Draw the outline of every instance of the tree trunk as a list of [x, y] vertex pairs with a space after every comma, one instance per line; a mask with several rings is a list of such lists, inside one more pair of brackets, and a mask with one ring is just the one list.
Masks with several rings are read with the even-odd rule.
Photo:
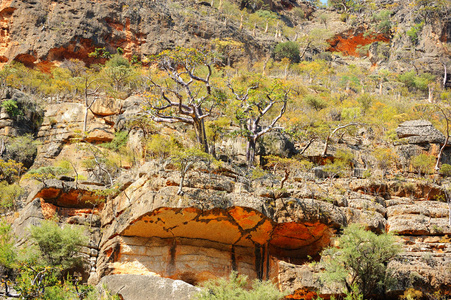
[[250, 166], [253, 165], [255, 158], [256, 141], [252, 138], [249, 138], [248, 141], [246, 152], [246, 160], [248, 161], [248, 165]]
[[202, 150], [206, 153], [208, 153], [208, 144], [206, 136], [205, 125], [203, 119], [194, 119], [194, 127], [197, 141], [202, 148]]
[[87, 130], [87, 120], [88, 118], [89, 106], [86, 106], [84, 118], [83, 128], [83, 132], [82, 134], [84, 137]]

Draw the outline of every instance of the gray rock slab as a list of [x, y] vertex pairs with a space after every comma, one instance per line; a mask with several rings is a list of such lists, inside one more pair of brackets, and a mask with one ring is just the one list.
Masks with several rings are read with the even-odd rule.
[[181, 280], [173, 280], [168, 278], [164, 278], [156, 276], [134, 275], [110, 275], [102, 278], [98, 286], [101, 290], [104, 287], [114, 294], [119, 294], [123, 300], [171, 300], [175, 299], [180, 300], [191, 299], [192, 296], [197, 293], [200, 289]]

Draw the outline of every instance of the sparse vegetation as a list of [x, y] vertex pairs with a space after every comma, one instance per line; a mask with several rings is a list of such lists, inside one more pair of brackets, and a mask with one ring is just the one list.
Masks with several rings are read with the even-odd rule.
[[244, 299], [255, 300], [259, 299], [278, 300], [283, 298], [286, 294], [281, 292], [275, 287], [271, 281], [267, 281], [253, 280], [251, 289], [246, 288], [249, 284], [247, 276], [238, 274], [237, 272], [231, 272], [228, 278], [221, 278], [205, 283], [201, 292], [193, 297], [194, 299], [201, 300], [217, 300], [222, 299], [239, 300]]

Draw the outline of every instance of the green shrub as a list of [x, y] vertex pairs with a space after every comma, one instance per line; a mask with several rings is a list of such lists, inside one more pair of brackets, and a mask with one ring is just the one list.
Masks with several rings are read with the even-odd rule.
[[73, 227], [67, 224], [62, 228], [54, 221], [47, 220], [42, 222], [40, 226], [34, 226], [30, 227], [31, 239], [38, 247], [37, 253], [40, 261], [43, 265], [52, 266], [57, 266], [63, 269], [67, 269], [81, 264], [82, 260], [78, 255], [82, 247], [88, 242], [88, 238], [84, 233], [84, 227]]
[[424, 24], [424, 20], [422, 23], [416, 24], [409, 29], [406, 33], [410, 38], [412, 43], [415, 44], [417, 44], [418, 40], [418, 33], [422, 31]]
[[182, 147], [180, 143], [173, 137], [168, 138], [159, 134], [156, 134], [151, 136], [146, 146], [147, 154], [154, 158], [165, 158], [169, 157], [173, 153], [179, 151]]
[[14, 241], [12, 233], [11, 225], [4, 220], [0, 218], [0, 267], [11, 268], [15, 261], [17, 252], [14, 246]]
[[372, 95], [366, 94], [362, 94], [364, 95], [360, 95], [357, 99], [357, 101], [360, 105], [364, 113], [366, 113], [371, 106], [374, 101], [374, 97]]
[[37, 153], [37, 143], [31, 135], [23, 135], [25, 136], [20, 136], [13, 138], [9, 138], [6, 144], [6, 151], [3, 157], [6, 160], [14, 160], [15, 162], [22, 163], [25, 168], [29, 168], [33, 163]]
[[20, 185], [16, 183], [12, 184], [9, 184], [5, 181], [1, 181], [0, 184], [0, 212], [5, 211], [11, 210], [15, 210], [16, 207], [17, 199], [24, 193], [24, 189], [19, 186]]
[[70, 169], [66, 169], [61, 167], [49, 166], [44, 166], [46, 167], [42, 167], [35, 169], [30, 169], [24, 176], [25, 179], [32, 179], [44, 182], [49, 179], [54, 179], [61, 175], [62, 175], [66, 174], [70, 172]]
[[[365, 230], [361, 225], [353, 224], [343, 230], [343, 234], [338, 240], [340, 248], [329, 248], [323, 251], [321, 260], [325, 270], [321, 275], [322, 281], [332, 283], [340, 283], [347, 287], [347, 292], [356, 296], [362, 294], [365, 300], [369, 295], [384, 294], [390, 287], [393, 283], [393, 278], [388, 268], [388, 263], [397, 256], [402, 248], [397, 244], [394, 236], [387, 234], [376, 235], [375, 233]], [[358, 291], [352, 290], [354, 285], [358, 287]]]
[[381, 11], [373, 16], [374, 20], [378, 23], [377, 26], [377, 30], [380, 32], [385, 33], [389, 33], [391, 28], [391, 23], [390, 19], [392, 12], [388, 10], [381, 10]]
[[23, 167], [22, 163], [19, 163], [13, 160], [4, 161], [3, 159], [0, 159], [0, 179], [1, 181], [5, 181], [10, 184], [11, 184], [19, 179], [23, 170]]
[[104, 143], [99, 146], [115, 151], [119, 151], [122, 148], [126, 146], [128, 138], [128, 132], [126, 131], [120, 131], [115, 133], [115, 136], [112, 141], [108, 143]]
[[274, 50], [274, 54], [276, 59], [280, 60], [283, 58], [288, 58], [293, 63], [298, 63], [300, 60], [300, 53], [299, 46], [297, 43], [290, 41], [286, 42], [284, 42], [277, 44]]
[[447, 164], [443, 164], [440, 169], [440, 174], [446, 177], [451, 176], [451, 165]]
[[309, 94], [304, 97], [304, 100], [305, 104], [314, 109], [317, 111], [319, 111], [327, 107], [328, 106], [327, 102], [320, 97], [318, 96]]
[[259, 300], [263, 299], [268, 300], [278, 300], [283, 298], [287, 294], [281, 292], [275, 287], [271, 281], [266, 281], [254, 280], [252, 284], [252, 289], [249, 290], [245, 288], [248, 286], [247, 276], [238, 274], [237, 272], [231, 272], [229, 278], [221, 278], [205, 283], [203, 289], [199, 293], [194, 296], [194, 299], [199, 300], [221, 300], [225, 299], [230, 300], [241, 300], [245, 299], [250, 300]]
[[417, 172], [418, 170], [419, 175], [423, 174], [427, 174], [431, 172], [435, 164], [436, 160], [437, 159], [433, 156], [422, 153], [412, 158], [411, 163], [412, 167], [416, 169]]
[[18, 105], [16, 101], [12, 99], [7, 99], [9, 100], [5, 100], [1, 103], [1, 107], [7, 112], [9, 116], [14, 117], [15, 117], [22, 114], [22, 113], [19, 109]]

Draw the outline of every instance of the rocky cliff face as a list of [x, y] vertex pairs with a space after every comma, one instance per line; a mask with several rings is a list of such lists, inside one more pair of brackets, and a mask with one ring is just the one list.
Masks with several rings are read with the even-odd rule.
[[[81, 179], [61, 178], [36, 186], [32, 183], [23, 183], [32, 188], [13, 224], [20, 244], [24, 244], [27, 236], [26, 228], [56, 215], [62, 223], [84, 226], [90, 241], [81, 254], [88, 263], [81, 272], [85, 282], [107, 286], [125, 299], [139, 299], [135, 288], [145, 285], [162, 294], [161, 299], [186, 299], [198, 290], [193, 286], [236, 270], [252, 278], [269, 279], [291, 293], [291, 299], [312, 299], [318, 294], [327, 297], [341, 292], [340, 288], [332, 289], [321, 285], [318, 279], [321, 267], [310, 263], [318, 260], [320, 251], [333, 244], [342, 226], [358, 223], [377, 233], [388, 232], [396, 233], [403, 248], [402, 254], [391, 264], [398, 280], [393, 296], [412, 286], [431, 292], [451, 293], [451, 232], [449, 204], [444, 201], [446, 187], [437, 177], [430, 180], [416, 178], [410, 171], [409, 158], [422, 153], [437, 155], [445, 137], [427, 121], [418, 120], [401, 123], [396, 132], [399, 139], [391, 146], [401, 159], [396, 167], [410, 175], [385, 179], [362, 179], [364, 168], [371, 163], [372, 144], [366, 131], [355, 138], [342, 138], [339, 145], [329, 147], [332, 154], [340, 147], [349, 147], [356, 156], [356, 175], [343, 179], [324, 178], [324, 172], [306, 172], [289, 179], [284, 190], [278, 189], [279, 182], [273, 178], [250, 179], [247, 174], [240, 174], [228, 163], [214, 172], [202, 167], [186, 174], [183, 196], [177, 194], [181, 176], [174, 165], [162, 160], [124, 162], [113, 192], [106, 190], [103, 182], [92, 175], [92, 170], [80, 163], [74, 166]], [[205, 47], [213, 38], [232, 38], [245, 44], [245, 56], [251, 60], [266, 57], [276, 43], [295, 38], [286, 36], [276, 38], [272, 35], [240, 28], [239, 23], [225, 19], [219, 11], [207, 3], [167, 1], [45, 1], [8, 0], [0, 2], [0, 62], [19, 61], [30, 67], [48, 68], [64, 59], [75, 58], [91, 63], [102, 61], [88, 56], [96, 47], [104, 47], [113, 52], [120, 46], [128, 58], [136, 55], [140, 58], [177, 46]], [[288, 17], [294, 7], [304, 8], [305, 20], [290, 25], [305, 35], [315, 28], [328, 27], [332, 33], [327, 51], [344, 53], [342, 57], [333, 55], [329, 58], [336, 64], [356, 62], [370, 66], [387, 66], [399, 70], [409, 70], [413, 61], [419, 68], [441, 74], [443, 58], [450, 40], [450, 22], [446, 18], [426, 26], [414, 46], [402, 33], [369, 34], [366, 24], [340, 21], [340, 11], [315, 9], [307, 4], [294, 1], [263, 1], [272, 9]], [[80, 102], [46, 104], [44, 113], [31, 110], [19, 124], [2, 109], [0, 116], [0, 134], [4, 136], [34, 132], [40, 143], [34, 167], [46, 166], [68, 157], [80, 162], [92, 156], [88, 150], [79, 148], [72, 140], [80, 136], [85, 108]], [[140, 110], [142, 97], [134, 96], [122, 101], [102, 96], [89, 111], [86, 141], [95, 144], [112, 141], [115, 132]], [[378, 1], [395, 7], [392, 18], [401, 24], [413, 22], [403, 1]], [[130, 132], [129, 146], [136, 153], [143, 153], [142, 131], [133, 128]], [[321, 142], [317, 141], [304, 153], [313, 160], [320, 159]], [[281, 153], [294, 153], [280, 134], [274, 136]], [[224, 140], [224, 147], [234, 148], [238, 157], [244, 153], [240, 141]], [[28, 103], [23, 93], [14, 91], [2, 98]], [[448, 144], [441, 161], [448, 164], [451, 160], [451, 150]], [[329, 14], [327, 26], [317, 20], [321, 14]], [[357, 50], [363, 46], [371, 46], [367, 57]], [[389, 45], [382, 58], [379, 54], [384, 43]], [[314, 56], [319, 50], [312, 47], [306, 55]], [[267, 147], [267, 155], [280, 151]]]
[[[263, 3], [252, 5], [246, 1], [238, 1], [241, 7], [257, 11], [261, 7], [279, 12], [283, 22], [294, 30], [298, 31], [295, 37], [274, 35], [261, 28], [251, 30], [244, 28], [235, 20], [228, 20], [227, 13], [205, 2], [186, 1], [182, 2], [172, 1], [167, 2], [155, 1], [91, 1], [87, 0], [71, 1], [28, 1], [10, 0], [1, 2], [0, 13], [1, 34], [0, 39], [0, 62], [19, 61], [30, 67], [37, 66], [48, 71], [52, 63], [74, 58], [82, 60], [89, 64], [103, 60], [87, 55], [99, 47], [105, 47], [112, 53], [116, 52], [116, 48], [121, 47], [128, 58], [135, 56], [142, 61], [147, 56], [175, 46], [193, 47], [206, 46], [215, 38], [224, 39], [230, 38], [244, 44], [244, 53], [240, 54], [252, 62], [267, 56], [277, 43], [296, 39], [309, 34], [313, 28], [323, 28], [318, 16], [327, 16], [326, 28], [334, 35], [329, 41], [330, 47], [326, 47], [329, 52], [340, 52], [345, 56], [369, 57], [371, 64], [386, 66], [398, 72], [410, 71], [412, 61], [420, 69], [443, 76], [443, 63], [447, 63], [450, 23], [446, 17], [449, 13], [449, 9], [440, 12], [439, 16], [418, 31], [418, 36], [413, 43], [407, 32], [418, 23], [405, 0], [377, 1], [378, 10], [368, 12], [375, 15], [363, 15], [356, 20], [340, 21], [340, 11], [329, 11], [315, 8], [309, 4], [301, 1], [267, 1]], [[392, 29], [383, 34], [368, 25], [378, 11], [390, 9]], [[290, 11], [294, 8], [300, 8], [304, 14], [304, 19], [296, 19]], [[371, 45], [368, 54], [357, 53], [360, 48]], [[312, 48], [308, 52], [316, 53], [324, 50]], [[388, 51], [381, 43], [378, 47], [377, 42], [388, 44]]]
[[[311, 298], [319, 291], [322, 297], [341, 292], [321, 286], [318, 279], [320, 268], [309, 263], [315, 260], [321, 250], [332, 244], [338, 229], [346, 224], [359, 223], [376, 232], [392, 232], [397, 234], [404, 251], [392, 264], [398, 282], [394, 294], [412, 286], [431, 291], [450, 293], [451, 277], [449, 266], [451, 261], [449, 210], [441, 187], [430, 182], [409, 179], [401, 180], [371, 181], [363, 179], [336, 179], [334, 185], [301, 179], [290, 182], [290, 188], [283, 192], [266, 188], [271, 184], [263, 179], [245, 183], [232, 169], [223, 168], [220, 173], [192, 172], [187, 175], [184, 196], [176, 195], [180, 177], [171, 165], [152, 161], [122, 175], [118, 183], [123, 187], [106, 197], [95, 191], [102, 191], [103, 187], [95, 182], [48, 181], [31, 192], [19, 217], [15, 222], [15, 231], [18, 236], [26, 237], [26, 227], [57, 215], [62, 222], [89, 227], [90, 244], [82, 252], [88, 263], [82, 275], [91, 284], [104, 283], [114, 291], [121, 290], [118, 286], [128, 286], [123, 292], [124, 299], [135, 299], [130, 289], [132, 276], [142, 275], [138, 279], [151, 282], [157, 276], [197, 285], [206, 280], [226, 275], [233, 269], [252, 278], [271, 279], [283, 289], [290, 291], [293, 299]], [[410, 138], [410, 145], [432, 145], [435, 141], [429, 133], [436, 132], [429, 122], [405, 122], [397, 129], [400, 136]], [[36, 162], [65, 156], [73, 145], [66, 145], [60, 139], [62, 151], [54, 154], [47, 146], [46, 140], [55, 140], [72, 133], [70, 128], [65, 135], [48, 129], [44, 122], [39, 135], [43, 141]], [[167, 282], [164, 293], [178, 293], [174, 283]], [[112, 105], [98, 103], [97, 111], [104, 111]], [[77, 125], [78, 114], [72, 114], [67, 121]], [[92, 116], [93, 125], [102, 120], [102, 116]], [[58, 121], [54, 126], [58, 128], [66, 120], [56, 117]], [[49, 109], [44, 120], [54, 115], [54, 109]], [[443, 137], [436, 133], [436, 140]], [[118, 109], [117, 113], [128, 113]], [[196, 291], [189, 288], [186, 293]]]
[[[266, 41], [256, 39], [247, 32], [239, 30], [236, 25], [228, 26], [221, 22], [218, 11], [208, 6], [201, 5], [194, 2], [128, 1], [21, 1], [11, 1], [1, 2], [0, 12], [2, 28], [0, 43], [0, 57], [3, 62], [13, 60], [21, 62], [28, 66], [40, 65], [43, 67], [49, 62], [73, 58], [81, 59], [89, 64], [98, 61], [87, 55], [98, 47], [105, 47], [114, 54], [117, 47], [121, 47], [127, 57], [136, 56], [143, 59], [145, 55], [155, 54], [175, 46], [193, 47], [205, 45], [212, 39], [229, 37], [245, 43], [248, 57], [257, 57], [267, 51], [269, 45]], [[184, 13], [188, 5], [190, 12]]]

